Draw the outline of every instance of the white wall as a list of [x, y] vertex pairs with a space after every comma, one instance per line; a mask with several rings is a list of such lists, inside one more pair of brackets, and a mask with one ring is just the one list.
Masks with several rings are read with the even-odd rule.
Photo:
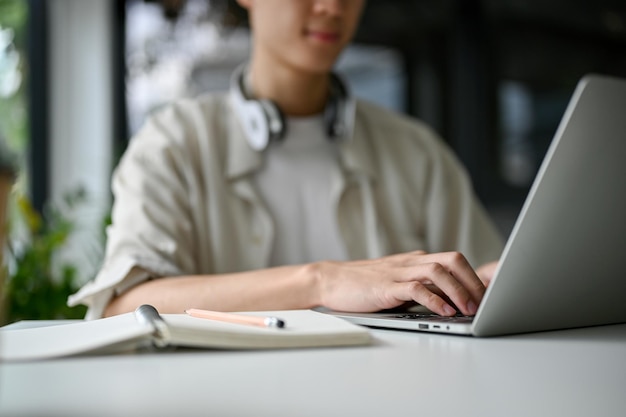
[[89, 201], [71, 214], [80, 231], [72, 242], [65, 256], [81, 266], [82, 277], [88, 279], [95, 270], [94, 260], [98, 257], [97, 236], [103, 219], [110, 204], [110, 177], [112, 158], [113, 121], [112, 116], [112, 2], [99, 0], [55, 0], [47, 3], [50, 15], [50, 107], [51, 133], [49, 146], [51, 158], [50, 188], [52, 200], [59, 204], [66, 193], [81, 186], [87, 190]]

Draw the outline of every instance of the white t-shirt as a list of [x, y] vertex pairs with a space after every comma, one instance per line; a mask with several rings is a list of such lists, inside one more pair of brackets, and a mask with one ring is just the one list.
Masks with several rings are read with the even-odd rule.
[[326, 136], [324, 118], [320, 115], [311, 117], [288, 118], [286, 135], [281, 142], [274, 142], [268, 147], [264, 166], [255, 174], [254, 182], [271, 216], [275, 221], [275, 237], [270, 260], [271, 266], [306, 263], [322, 260], [347, 260], [348, 256], [338, 228], [335, 203], [338, 197], [332, 195], [331, 179], [340, 170], [337, 143]]

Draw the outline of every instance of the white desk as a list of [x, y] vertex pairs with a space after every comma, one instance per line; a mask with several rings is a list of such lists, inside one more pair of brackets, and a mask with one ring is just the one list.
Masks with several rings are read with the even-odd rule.
[[0, 416], [286, 416], [499, 416], [626, 416], [626, 324], [584, 329], [488, 339], [375, 330], [376, 344], [370, 347], [250, 352], [187, 351], [76, 358], [32, 363], [2, 364], [0, 370]]

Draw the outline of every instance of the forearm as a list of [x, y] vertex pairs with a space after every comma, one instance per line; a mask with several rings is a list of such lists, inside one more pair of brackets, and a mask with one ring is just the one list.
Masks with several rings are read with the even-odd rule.
[[[319, 262], [305, 265], [280, 267], [232, 274], [170, 277], [147, 281], [112, 299], [105, 312], [106, 316], [132, 311], [141, 304], [151, 304], [163, 313], [181, 313], [188, 308], [228, 311], [299, 309], [321, 306], [336, 310], [360, 312], [369, 312], [393, 308], [408, 302], [417, 302], [437, 313], [448, 316], [456, 313], [450, 302], [464, 314], [469, 315], [475, 314], [486, 288], [465, 257], [457, 252], [429, 254], [422, 251], [393, 255], [377, 259], [341, 262]], [[493, 264], [485, 268], [484, 279], [488, 280], [489, 271], [494, 269]]]
[[319, 290], [317, 268], [316, 264], [288, 266], [230, 274], [168, 277], [147, 281], [112, 299], [105, 311], [105, 316], [109, 316], [132, 311], [141, 304], [150, 304], [163, 313], [180, 313], [189, 308], [197, 308], [222, 311], [244, 311], [312, 308], [319, 305]]

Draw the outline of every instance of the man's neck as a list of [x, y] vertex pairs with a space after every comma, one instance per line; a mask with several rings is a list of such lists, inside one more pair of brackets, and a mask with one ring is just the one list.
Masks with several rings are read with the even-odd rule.
[[304, 116], [316, 114], [322, 112], [326, 104], [329, 92], [329, 74], [306, 72], [286, 66], [274, 66], [273, 69], [261, 62], [253, 60], [248, 74], [250, 86], [255, 97], [261, 99], [269, 99], [276, 103], [284, 114], [288, 116]]

